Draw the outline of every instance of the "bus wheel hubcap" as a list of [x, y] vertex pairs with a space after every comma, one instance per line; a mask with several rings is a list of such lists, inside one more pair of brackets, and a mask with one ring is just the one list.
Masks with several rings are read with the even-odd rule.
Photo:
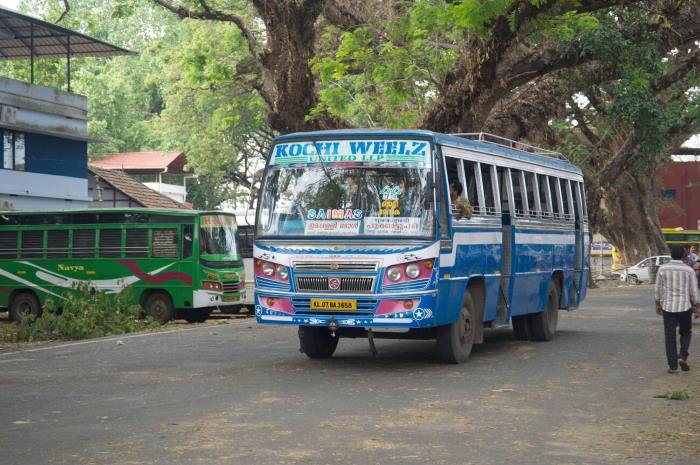
[[469, 311], [463, 308], [461, 313], [462, 325], [460, 325], [460, 331], [459, 336], [460, 342], [463, 346], [466, 342], [468, 336], [470, 336], [472, 328], [471, 327], [471, 320]]

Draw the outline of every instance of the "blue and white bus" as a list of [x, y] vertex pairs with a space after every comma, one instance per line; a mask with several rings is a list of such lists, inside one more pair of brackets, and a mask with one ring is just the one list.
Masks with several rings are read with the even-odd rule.
[[[484, 328], [512, 324], [517, 339], [548, 340], [556, 333], [559, 309], [574, 310], [585, 297], [589, 269], [587, 216], [582, 171], [557, 153], [483, 133], [451, 135], [419, 130], [339, 130], [289, 134], [276, 138], [272, 147], [258, 200], [254, 260], [256, 318], [259, 323], [298, 325], [301, 349], [311, 358], [331, 357], [342, 337], [395, 338], [436, 339], [439, 357], [449, 364], [466, 361], [474, 344], [482, 343]], [[469, 220], [452, 211], [449, 185], [456, 180], [474, 210]]]

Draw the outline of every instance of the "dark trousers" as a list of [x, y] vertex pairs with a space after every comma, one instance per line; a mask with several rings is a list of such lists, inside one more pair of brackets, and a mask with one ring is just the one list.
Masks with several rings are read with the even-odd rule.
[[[682, 312], [669, 312], [663, 311], [663, 315], [666, 352], [668, 364], [671, 369], [677, 369], [679, 354], [681, 359], [687, 359], [692, 330], [692, 317], [693, 309]], [[678, 353], [676, 337], [676, 328], [679, 327], [680, 343], [680, 354]]]

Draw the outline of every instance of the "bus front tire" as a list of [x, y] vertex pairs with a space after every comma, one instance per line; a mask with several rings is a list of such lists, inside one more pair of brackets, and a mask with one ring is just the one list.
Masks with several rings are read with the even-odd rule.
[[329, 329], [323, 327], [300, 326], [298, 331], [301, 351], [307, 355], [310, 359], [326, 358], [330, 358], [336, 350], [338, 344], [339, 338], [333, 336]]
[[528, 315], [529, 321], [530, 336], [533, 341], [547, 341], [551, 340], [556, 332], [558, 323], [559, 303], [559, 291], [554, 281], [551, 285], [548, 293], [547, 304], [545, 311]]
[[529, 326], [528, 315], [521, 315], [512, 317], [512, 324], [514, 332], [514, 335], [517, 340], [530, 340], [530, 331]]
[[473, 315], [475, 315], [475, 308], [473, 300], [470, 294], [466, 294], [460, 313], [458, 320], [449, 325], [441, 326], [437, 328], [437, 345], [439, 358], [442, 362], [454, 364], [461, 363], [467, 360], [470, 355], [474, 342], [474, 326]]
[[172, 320], [174, 316], [174, 309], [171, 298], [165, 292], [154, 292], [147, 297], [144, 304], [144, 309], [147, 317], [151, 317], [155, 321], [164, 324]]
[[20, 292], [13, 297], [9, 309], [9, 313], [10, 319], [18, 324], [20, 323], [24, 315], [32, 315], [38, 319], [41, 315], [42, 311], [40, 303], [34, 293], [30, 292]]

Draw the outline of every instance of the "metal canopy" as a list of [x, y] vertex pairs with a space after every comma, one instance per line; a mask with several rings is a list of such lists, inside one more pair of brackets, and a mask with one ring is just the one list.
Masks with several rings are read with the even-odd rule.
[[34, 83], [34, 58], [67, 58], [67, 73], [68, 88], [70, 92], [70, 60], [74, 57], [97, 57], [121, 55], [135, 55], [136, 53], [128, 50], [54, 24], [0, 6], [0, 61], [17, 60], [31, 60], [31, 82]]
[[135, 53], [91, 37], [15, 11], [0, 7], [0, 60], [19, 60], [35, 58], [64, 58], [68, 56], [77, 57], [87, 57], [125, 55], [130, 55]]

